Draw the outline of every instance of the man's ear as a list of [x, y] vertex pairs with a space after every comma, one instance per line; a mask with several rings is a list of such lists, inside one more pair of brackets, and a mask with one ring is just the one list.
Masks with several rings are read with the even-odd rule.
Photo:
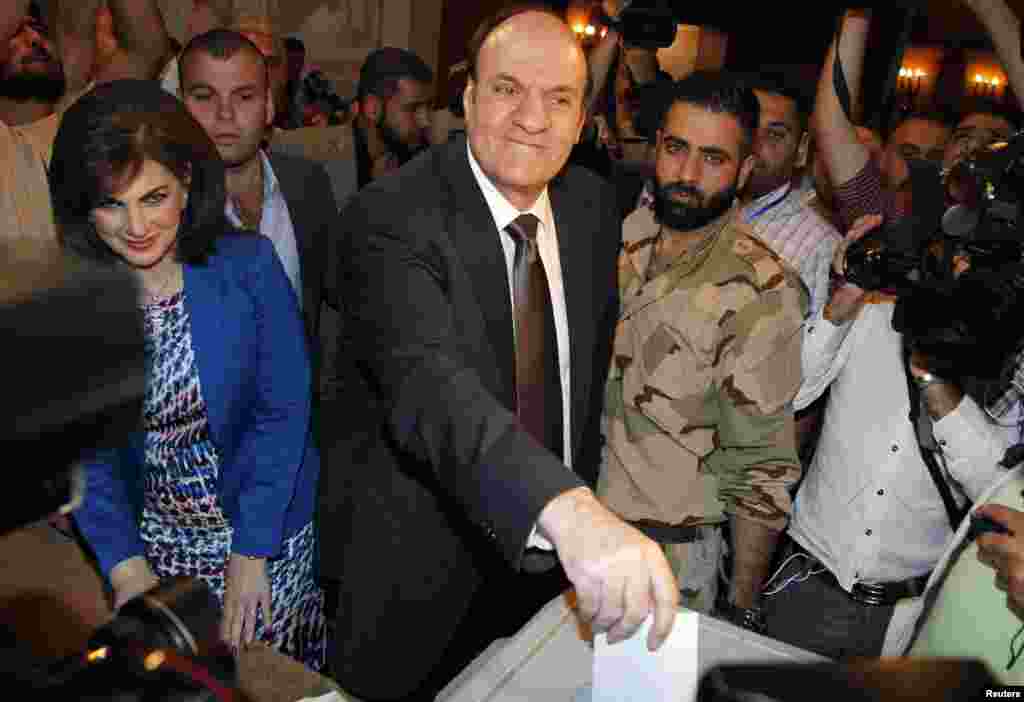
[[467, 117], [473, 112], [469, 109], [471, 104], [475, 102], [476, 97], [475, 92], [476, 87], [475, 82], [472, 78], [468, 78], [464, 89], [462, 98], [463, 108], [463, 112]]
[[266, 98], [266, 121], [265, 126], [269, 127], [274, 123], [275, 115], [274, 97], [269, 83], [266, 90], [267, 91]]
[[752, 152], [744, 160], [741, 165], [737, 181], [737, 191], [742, 192], [748, 180], [756, 162], [756, 158]]
[[808, 165], [808, 161], [810, 141], [810, 132], [806, 130], [802, 133], [797, 150], [797, 155], [795, 163], [795, 167], [800, 169], [804, 168]]

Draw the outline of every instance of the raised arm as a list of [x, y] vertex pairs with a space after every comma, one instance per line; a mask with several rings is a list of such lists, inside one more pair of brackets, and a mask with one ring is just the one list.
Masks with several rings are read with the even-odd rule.
[[1005, 70], [1011, 87], [1018, 101], [1018, 107], [1024, 108], [1024, 59], [1022, 59], [1021, 32], [1020, 20], [1004, 0], [964, 0], [987, 31], [995, 47], [998, 56]]
[[28, 10], [29, 0], [9, 0], [5, 3], [0, 3], [0, 58], [6, 60], [7, 46], [7, 40], [14, 35], [19, 28]]
[[[827, 55], [818, 86], [815, 109], [812, 119], [812, 126], [832, 184], [835, 188], [853, 179], [864, 167], [870, 156], [869, 151], [857, 138], [854, 125], [844, 112], [835, 90], [833, 79], [833, 67], [836, 47], [834, 41]], [[850, 92], [851, 104], [857, 104], [863, 70], [864, 57], [870, 23], [870, 15], [864, 10], [849, 10], [844, 18], [839, 41], [839, 55], [846, 82]]]
[[156, 0], [107, 0], [107, 4], [112, 16], [114, 32], [120, 50], [124, 55], [118, 58], [126, 64], [122, 69], [134, 72], [132, 77], [150, 79], [155, 78], [169, 58], [173, 50], [163, 17]]
[[[609, 27], [607, 33], [590, 53], [587, 59], [591, 78], [593, 84], [590, 98], [586, 107], [589, 113], [593, 113], [598, 98], [604, 89], [608, 81], [611, 68], [619, 49], [621, 35], [615, 27]], [[611, 21], [617, 19], [624, 8], [630, 4], [629, 0], [604, 0], [601, 8]]]

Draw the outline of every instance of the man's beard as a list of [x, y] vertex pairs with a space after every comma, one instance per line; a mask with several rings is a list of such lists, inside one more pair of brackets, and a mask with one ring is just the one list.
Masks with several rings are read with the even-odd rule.
[[66, 84], [65, 77], [62, 70], [43, 74], [31, 72], [25, 72], [0, 75], [0, 96], [18, 102], [25, 102], [34, 101], [46, 103], [55, 103], [64, 95]]
[[[668, 228], [678, 231], [691, 231], [705, 226], [726, 213], [733, 204], [737, 190], [735, 182], [708, 198], [695, 186], [676, 182], [658, 186], [654, 194], [654, 211], [657, 221]], [[695, 205], [677, 201], [671, 197], [676, 194], [688, 194], [697, 199], [701, 204]]]
[[395, 156], [401, 166], [405, 164], [426, 147], [423, 143], [412, 146], [402, 141], [398, 133], [387, 124], [382, 115], [380, 120], [376, 126], [380, 138], [389, 152]]

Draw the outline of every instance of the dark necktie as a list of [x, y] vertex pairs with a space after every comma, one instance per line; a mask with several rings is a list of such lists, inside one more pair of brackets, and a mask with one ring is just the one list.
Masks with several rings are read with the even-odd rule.
[[516, 347], [516, 398], [517, 414], [523, 427], [539, 442], [561, 458], [563, 453], [562, 397], [559, 366], [557, 362], [557, 347], [548, 282], [539, 253], [536, 238], [539, 221], [534, 214], [523, 214], [505, 228], [516, 243], [513, 271], [513, 304], [516, 323], [515, 329]]

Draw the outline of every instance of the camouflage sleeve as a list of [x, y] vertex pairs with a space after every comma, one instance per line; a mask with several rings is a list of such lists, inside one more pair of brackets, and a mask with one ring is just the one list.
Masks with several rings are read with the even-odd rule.
[[775, 278], [775, 284], [761, 290], [756, 300], [738, 310], [723, 326], [722, 344], [715, 376], [715, 385], [718, 395], [718, 446], [704, 464], [718, 476], [720, 497], [727, 513], [762, 523], [771, 529], [780, 530], [785, 527], [791, 508], [789, 489], [800, 477], [800, 465], [796, 454], [792, 402], [800, 383], [801, 324], [804, 305], [800, 289], [791, 278], [783, 275]]

